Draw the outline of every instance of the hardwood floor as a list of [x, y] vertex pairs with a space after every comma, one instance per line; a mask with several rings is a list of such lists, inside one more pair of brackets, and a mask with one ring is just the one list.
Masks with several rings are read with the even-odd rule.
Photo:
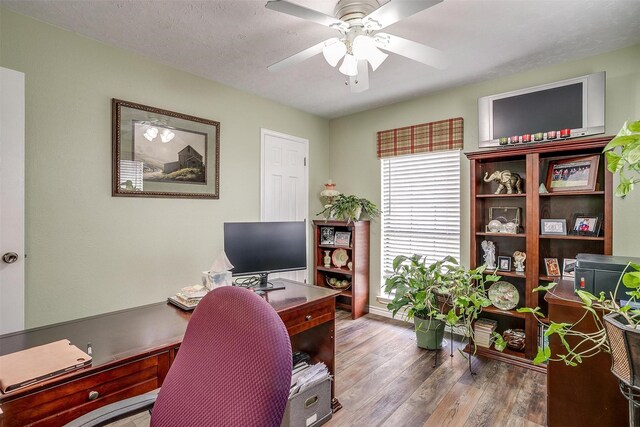
[[[438, 352], [438, 366], [434, 367], [436, 353], [416, 347], [413, 325], [407, 323], [370, 314], [355, 320], [350, 320], [350, 313], [339, 310], [336, 317], [336, 395], [343, 406], [325, 426], [331, 427], [344, 426], [389, 427], [420, 426], [439, 427], [520, 426], [533, 427], [546, 425], [546, 375], [485, 358], [472, 357], [472, 368], [476, 375], [470, 375], [468, 368], [468, 361], [454, 349], [454, 357], [450, 357], [449, 347]], [[144, 427], [149, 425], [149, 415], [143, 414], [114, 423], [111, 427]], [[456, 343], [456, 349], [463, 346]]]
[[[350, 320], [349, 313], [338, 311], [336, 329], [336, 395], [343, 406], [326, 426], [383, 426], [387, 427], [412, 426], [537, 426], [546, 425], [546, 375], [485, 358], [472, 357], [472, 368], [476, 375], [470, 375], [468, 368], [468, 361], [454, 349], [454, 357], [450, 357], [449, 347], [438, 352], [438, 366], [434, 367], [436, 353], [420, 349], [416, 345], [414, 332], [411, 324], [370, 314], [355, 320]], [[461, 347], [461, 343], [455, 343], [456, 349]]]

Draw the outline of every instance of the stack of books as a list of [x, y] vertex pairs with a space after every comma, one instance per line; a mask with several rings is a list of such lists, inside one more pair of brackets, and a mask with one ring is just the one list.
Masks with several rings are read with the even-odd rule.
[[492, 340], [491, 335], [495, 330], [497, 326], [497, 321], [491, 319], [483, 318], [479, 318], [474, 324], [474, 337], [476, 345], [487, 348], [491, 346]]
[[207, 288], [201, 285], [196, 285], [192, 286], [188, 286], [183, 288], [174, 296], [169, 297], [168, 300], [171, 303], [185, 310], [193, 310], [204, 296], [207, 294], [208, 290]]

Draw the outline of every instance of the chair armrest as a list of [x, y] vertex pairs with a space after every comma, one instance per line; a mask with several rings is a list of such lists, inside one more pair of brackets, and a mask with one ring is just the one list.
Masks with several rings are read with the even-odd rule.
[[151, 392], [116, 402], [94, 410], [76, 419], [65, 425], [65, 427], [94, 427], [103, 426], [119, 420], [153, 408], [158, 394], [159, 388]]

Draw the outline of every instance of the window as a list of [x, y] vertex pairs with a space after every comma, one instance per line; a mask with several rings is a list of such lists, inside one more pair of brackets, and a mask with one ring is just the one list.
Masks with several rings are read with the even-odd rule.
[[382, 208], [383, 212], [382, 225], [382, 287], [385, 279], [392, 273], [394, 258], [398, 255], [410, 255], [414, 254], [427, 255], [427, 262], [433, 262], [449, 255], [459, 260], [460, 252], [460, 150], [445, 150], [424, 154], [385, 158], [381, 159], [382, 174]]

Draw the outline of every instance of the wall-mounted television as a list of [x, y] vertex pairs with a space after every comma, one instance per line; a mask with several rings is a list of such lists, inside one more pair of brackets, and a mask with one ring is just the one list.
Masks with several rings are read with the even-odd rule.
[[479, 148], [500, 146], [499, 138], [503, 138], [570, 129], [570, 138], [604, 133], [605, 117], [605, 71], [529, 88], [482, 97], [478, 101], [479, 123]]

